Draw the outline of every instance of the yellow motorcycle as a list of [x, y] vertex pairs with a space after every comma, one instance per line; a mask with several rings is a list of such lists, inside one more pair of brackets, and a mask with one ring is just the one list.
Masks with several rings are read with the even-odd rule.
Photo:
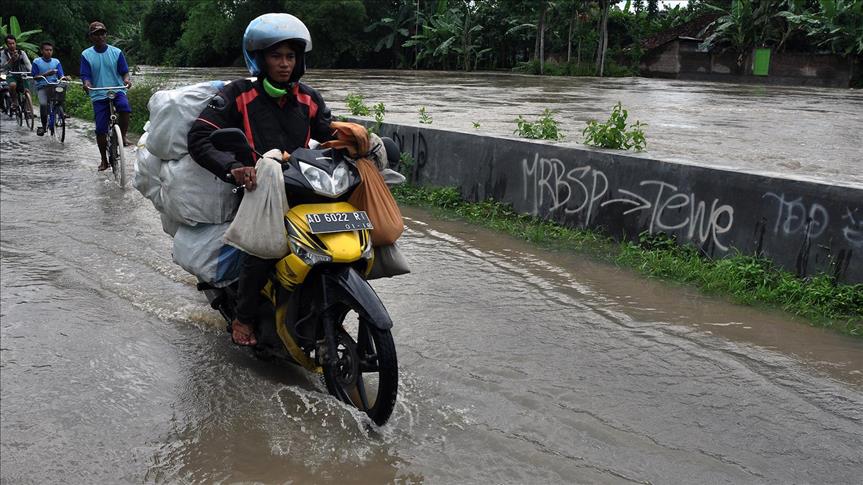
[[[369, 231], [374, 228], [366, 213], [355, 208], [347, 200], [360, 181], [359, 173], [353, 161], [339, 149], [296, 149], [282, 166], [290, 210], [284, 215], [290, 253], [278, 262], [262, 292], [267, 304], [260, 307], [255, 352], [264, 357], [285, 359], [323, 376], [328, 392], [340, 400], [366, 413], [374, 423], [382, 426], [390, 417], [396, 402], [398, 383], [398, 369], [395, 345], [391, 333], [393, 323], [384, 305], [366, 280], [375, 259]], [[236, 285], [218, 289], [202, 283], [199, 288], [230, 325], [235, 315]], [[229, 128], [214, 131], [209, 138], [217, 149], [235, 153], [250, 153], [252, 149], [241, 130]], [[390, 140], [386, 144], [389, 153], [395, 147]]]

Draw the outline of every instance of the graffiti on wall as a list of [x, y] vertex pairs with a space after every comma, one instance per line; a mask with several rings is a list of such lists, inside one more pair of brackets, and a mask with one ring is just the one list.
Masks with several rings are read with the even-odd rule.
[[725, 252], [728, 248], [721, 240], [721, 235], [730, 231], [734, 222], [734, 208], [727, 204], [720, 204], [718, 198], [711, 200], [709, 207], [707, 201], [698, 199], [696, 194], [679, 191], [675, 185], [659, 180], [642, 180], [637, 188], [615, 190], [619, 197], [602, 201], [609, 189], [608, 178], [604, 172], [590, 166], [575, 167], [568, 170], [561, 160], [554, 158], [543, 158], [536, 153], [532, 160], [526, 158], [522, 160], [523, 198], [532, 207], [534, 216], [543, 208], [551, 212], [562, 210], [567, 215], [580, 214], [586, 227], [601, 208], [620, 210], [622, 215], [642, 212], [648, 215], [647, 229], [650, 233], [680, 231], [688, 239], [703, 243], [709, 241]]

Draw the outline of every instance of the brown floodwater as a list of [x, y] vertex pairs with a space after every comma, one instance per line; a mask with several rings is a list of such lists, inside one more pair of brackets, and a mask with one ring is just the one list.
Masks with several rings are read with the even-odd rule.
[[[518, 115], [535, 122], [546, 108], [552, 110], [566, 138], [559, 144], [584, 147], [582, 131], [589, 119], [607, 120], [614, 105], [619, 101], [628, 112], [630, 124], [637, 120], [646, 123], [647, 150], [641, 154], [648, 158], [863, 188], [863, 146], [860, 141], [863, 130], [863, 94], [860, 90], [717, 83], [641, 78], [606, 78], [534, 76], [505, 73], [474, 73], [423, 71], [342, 70], [310, 70], [303, 80], [320, 91], [335, 114], [350, 114], [344, 100], [349, 93], [362, 94], [368, 107], [383, 102], [386, 108], [385, 121], [390, 122], [495, 136], [514, 137]], [[157, 78], [161, 83], [181, 84], [214, 79], [230, 80], [248, 75], [244, 69], [179, 69], [143, 67], [140, 78]], [[421, 125], [419, 110], [424, 106], [432, 124]]]
[[95, 169], [98, 161], [89, 123], [74, 119], [65, 146], [3, 120], [0, 129], [0, 480], [4, 483], [431, 483], [857, 483], [863, 464], [863, 341], [808, 326], [785, 314], [738, 306], [573, 254], [539, 249], [516, 239], [406, 208], [406, 231], [400, 243], [413, 270], [409, 275], [372, 282], [393, 318], [400, 368], [399, 398], [391, 422], [376, 429], [362, 415], [334, 401], [317, 379], [296, 367], [258, 361], [245, 350], [231, 345], [221, 320], [195, 289], [195, 280], [171, 261], [171, 245], [151, 204], [133, 189], [123, 190]]

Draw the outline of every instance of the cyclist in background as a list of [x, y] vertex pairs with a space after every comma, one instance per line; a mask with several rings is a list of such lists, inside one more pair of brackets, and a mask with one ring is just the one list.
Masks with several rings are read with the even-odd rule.
[[124, 145], [131, 145], [127, 138], [131, 110], [125, 91], [131, 87], [130, 73], [125, 57], [120, 49], [107, 43], [107, 30], [102, 22], [94, 21], [89, 25], [88, 34], [93, 46], [83, 51], [81, 57], [80, 74], [85, 92], [89, 94], [94, 110], [97, 140], [102, 162], [97, 170], [102, 171], [109, 169], [107, 154], [107, 137], [109, 129], [110, 110], [108, 94], [105, 90], [90, 91], [90, 88], [111, 87], [124, 85], [126, 89], [117, 89], [113, 102], [118, 114], [118, 124], [121, 129]]
[[17, 93], [18, 83], [21, 82], [21, 89], [26, 92], [26, 84], [20, 75], [9, 75], [8, 72], [30, 72], [32, 68], [30, 60], [25, 52], [17, 48], [17, 42], [15, 37], [11, 34], [6, 36], [5, 41], [6, 46], [0, 53], [0, 69], [7, 74], [7, 80], [11, 96], [12, 104], [13, 109], [18, 110], [18, 97]]
[[41, 136], [45, 135], [48, 118], [48, 105], [49, 83], [54, 84], [61, 79], [65, 78], [62, 66], [59, 60], [52, 57], [53, 51], [53, 43], [44, 40], [40, 45], [40, 52], [41, 56], [33, 60], [32, 64], [31, 77], [43, 76], [40, 78], [36, 79], [36, 88], [40, 106], [40, 113], [42, 126], [37, 129], [37, 135]]

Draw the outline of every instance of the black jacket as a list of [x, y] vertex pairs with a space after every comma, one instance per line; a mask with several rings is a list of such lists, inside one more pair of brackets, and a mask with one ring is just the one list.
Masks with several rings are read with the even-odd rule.
[[334, 138], [333, 131], [330, 127], [331, 117], [330, 111], [317, 91], [303, 83], [295, 83], [293, 91], [276, 100], [266, 93], [261, 81], [244, 80], [230, 82], [209, 104], [193, 124], [188, 134], [188, 150], [196, 162], [226, 182], [232, 182], [228, 177], [230, 170], [244, 166], [253, 166], [257, 157], [254, 153], [238, 155], [217, 150], [207, 138], [212, 131], [222, 128], [238, 128], [244, 131], [252, 147], [260, 153], [276, 148], [283, 151], [291, 152], [298, 148], [307, 147], [310, 138], [323, 142]]

